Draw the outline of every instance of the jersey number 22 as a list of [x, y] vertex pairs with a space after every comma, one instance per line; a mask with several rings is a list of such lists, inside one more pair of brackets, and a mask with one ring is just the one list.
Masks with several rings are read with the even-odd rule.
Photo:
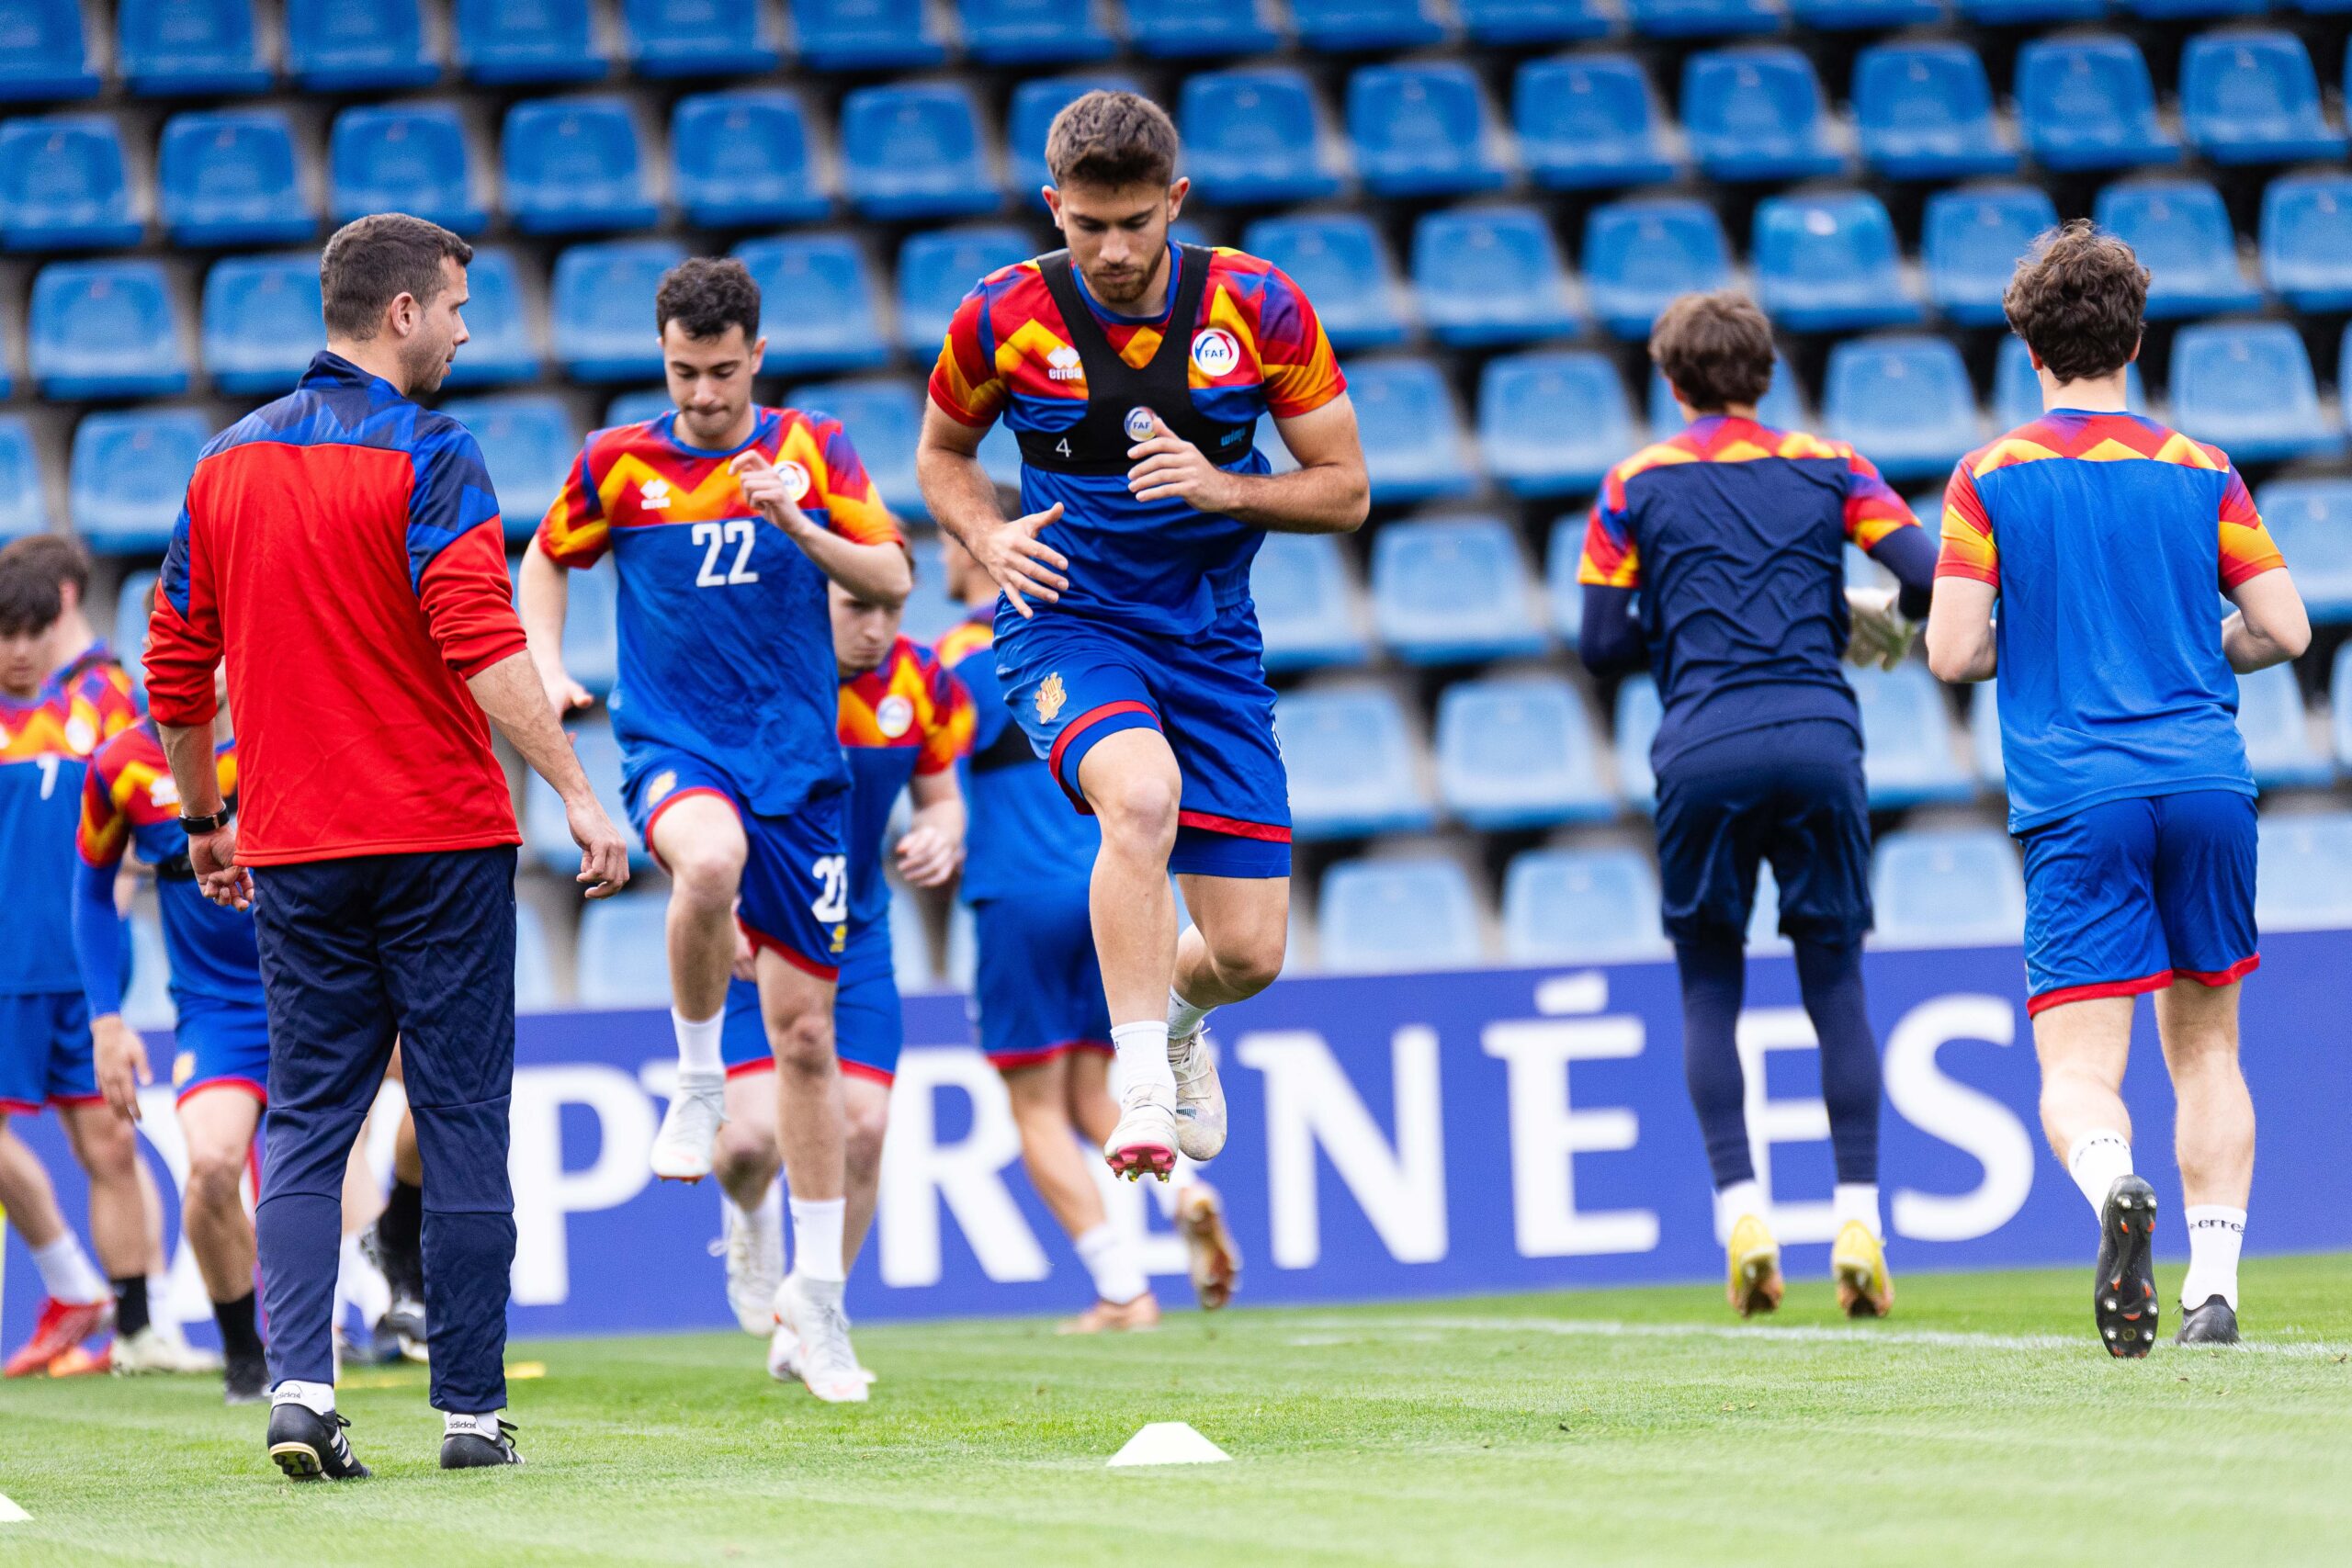
[[[759, 574], [748, 566], [756, 540], [754, 521], [738, 518], [723, 522], [701, 522], [692, 525], [690, 537], [692, 544], [705, 547], [705, 557], [695, 580], [696, 586], [707, 588], [752, 583], [759, 581]], [[727, 544], [737, 545], [732, 562], [723, 573], [719, 568], [719, 559]]]

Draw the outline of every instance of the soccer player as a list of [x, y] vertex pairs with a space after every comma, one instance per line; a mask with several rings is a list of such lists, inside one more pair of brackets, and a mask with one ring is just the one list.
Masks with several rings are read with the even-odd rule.
[[[2297, 658], [2311, 641], [2305, 609], [2245, 486], [2224, 452], [2127, 411], [2127, 373], [2140, 348], [2148, 276], [2126, 243], [2078, 220], [2043, 237], [2015, 269], [2004, 310], [2036, 366], [2046, 412], [1961, 460], [1949, 484], [1928, 655], [1939, 679], [1968, 682], [1997, 677], [2011, 832], [2023, 842], [2028, 898], [2026, 956], [2044, 1133], [2100, 1221], [2093, 1321], [2112, 1356], [2145, 1356], [2160, 1326], [2152, 1261], [2156, 1195], [2132, 1168], [2130, 1121], [2120, 1094], [2137, 994], [2152, 991], [2163, 1052], [2177, 1098], [2176, 1140], [2190, 1244], [2180, 1343], [2235, 1343], [2238, 1263], [2254, 1156], [2255, 1114], [2238, 1061], [2239, 984], [2256, 966], [2256, 794], [2235, 721], [2237, 676]], [[2236, 606], [2226, 620], [2214, 613], [2217, 591]]]
[[740, 261], [693, 259], [670, 272], [653, 310], [674, 412], [592, 434], [522, 563], [522, 616], [549, 702], [561, 713], [588, 701], [561, 665], [565, 575], [612, 551], [618, 580], [618, 683], [610, 703], [632, 821], [672, 879], [667, 933], [680, 1077], [650, 1156], [657, 1177], [694, 1181], [708, 1175], [726, 1097], [721, 1037], [738, 923], [752, 946], [765, 1028], [776, 1065], [776, 1125], [793, 1200], [796, 1266], [775, 1304], [804, 1347], [809, 1386], [823, 1399], [865, 1396], [842, 1313], [846, 1125], [831, 1017], [850, 917], [845, 841], [848, 771], [835, 736], [837, 682], [825, 595], [829, 580], [865, 600], [902, 604], [912, 581], [902, 538], [840, 424], [829, 419], [752, 401], [762, 355], [759, 289]]
[[[1351, 532], [1367, 515], [1368, 486], [1352, 410], [1327, 335], [1297, 285], [1269, 264], [1239, 253], [1170, 243], [1190, 182], [1174, 176], [1178, 136], [1160, 107], [1132, 93], [1091, 91], [1052, 121], [1044, 196], [1068, 248], [988, 276], [957, 309], [933, 372], [917, 461], [928, 509], [1004, 591], [994, 653], [1008, 703], [1074, 806], [1100, 820], [1090, 905], [1122, 1083], [1120, 1119], [1103, 1150], [1115, 1173], [1168, 1177], [1181, 1152], [1208, 1160], [1224, 1145], [1227, 1111], [1202, 1024], [1211, 1008], [1258, 993], [1280, 972], [1286, 932], [1290, 834], [1286, 789], [1247, 573], [1264, 531]], [[984, 434], [1003, 417], [1022, 444], [1022, 515], [1008, 520], [978, 455]], [[1299, 468], [1275, 476], [1250, 439], [1260, 414], [1270, 413]], [[1171, 870], [1197, 925], [1178, 939]]]
[[[1783, 1292], [1778, 1248], [1753, 1168], [1736, 1028], [1745, 986], [1744, 943], [1760, 863], [1770, 860], [1780, 889], [1780, 930], [1793, 942], [1803, 1001], [1816, 1032], [1835, 1158], [1833, 1279], [1847, 1314], [1882, 1316], [1892, 1306], [1876, 1186], [1881, 1064], [1865, 1009], [1860, 951], [1873, 917], [1869, 887], [1870, 840], [1858, 705], [1838, 660], [1895, 666], [1932, 592], [1936, 547], [1870, 463], [1846, 445], [1758, 424], [1756, 411], [1774, 375], [1774, 344], [1767, 318], [1746, 298], [1730, 292], [1679, 297], [1657, 320], [1648, 346], [1687, 423], [1684, 430], [1634, 455], [1608, 474], [1589, 521], [1578, 572], [1585, 601], [1579, 651], [1596, 674], [1645, 667], [1654, 674], [1664, 713], [1652, 749], [1665, 930], [1674, 942], [1683, 1000], [1685, 1071], [1716, 1187], [1716, 1228], [1727, 1244], [1727, 1297], [1742, 1316], [1775, 1309]], [[1842, 553], [1850, 540], [1896, 574], [1901, 598], [1846, 586]]]

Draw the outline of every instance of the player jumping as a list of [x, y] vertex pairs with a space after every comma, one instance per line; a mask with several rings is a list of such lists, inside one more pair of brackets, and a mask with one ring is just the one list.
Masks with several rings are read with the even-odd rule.
[[[1979, 682], [1997, 676], [2010, 829], [2024, 844], [2029, 987], [2046, 1135], [2100, 1220], [2093, 1319], [2111, 1356], [2144, 1357], [2159, 1332], [2152, 1256], [2156, 1194], [2132, 1169], [2130, 1119], [2120, 1096], [2137, 993], [2153, 992], [2162, 1048], [2177, 1102], [2175, 1136], [2190, 1241], [2180, 1343], [2236, 1342], [2237, 1270], [2254, 1157], [2255, 1114], [2237, 1058], [2240, 979], [2256, 968], [2256, 793], [2235, 720], [2239, 675], [2295, 659], [2310, 645], [2307, 613], [2244, 482], [2224, 453], [2127, 411], [2127, 369], [2140, 352], [2148, 275], [2127, 244], [2079, 220], [2044, 236], [2014, 272], [2004, 310], [2037, 367], [2046, 412], [1961, 460], [1947, 489], [1939, 578], [1927, 635], [1931, 669], [1944, 681]], [[2225, 620], [2213, 613], [2217, 590], [2237, 607]]]
[[[1287, 794], [1247, 573], [1264, 530], [1349, 533], [1366, 518], [1368, 489], [1353, 411], [1327, 337], [1302, 291], [1274, 266], [1241, 253], [1171, 243], [1168, 232], [1190, 186], [1174, 175], [1178, 136], [1164, 111], [1134, 93], [1088, 92], [1057, 115], [1048, 133], [1046, 202], [1069, 248], [990, 274], [957, 309], [933, 375], [918, 462], [926, 505], [1004, 592], [995, 652], [1008, 703], [1074, 805], [1100, 819], [1090, 904], [1122, 1082], [1120, 1119], [1103, 1148], [1113, 1170], [1132, 1177], [1172, 1172], [1179, 1151], [1206, 1160], [1224, 1146], [1227, 1111], [1202, 1024], [1211, 1008], [1257, 994], [1280, 972], [1286, 933], [1290, 840]], [[1008, 520], [978, 455], [983, 434], [1001, 416], [1021, 440], [1023, 515]], [[1278, 476], [1251, 443], [1258, 416], [1268, 412], [1300, 468]], [[1175, 872], [1196, 925], [1179, 941], [1169, 872]]]
[[829, 579], [865, 600], [903, 603], [911, 577], [901, 537], [838, 423], [752, 401], [762, 355], [759, 289], [739, 261], [695, 259], [662, 279], [654, 311], [674, 412], [592, 434], [521, 566], [521, 615], [551, 704], [561, 713], [589, 702], [560, 661], [567, 568], [585, 568], [611, 549], [618, 579], [618, 681], [610, 704], [633, 823], [673, 879], [667, 934], [680, 1077], [651, 1153], [657, 1177], [695, 1181], [708, 1174], [726, 1096], [721, 1036], [738, 922], [752, 946], [763, 1012], [775, 1063], [779, 1142], [792, 1192], [796, 1267], [775, 1302], [804, 1348], [810, 1389], [827, 1400], [865, 1397], [842, 1312], [845, 1119], [833, 1042], [833, 997], [848, 925], [845, 764], [834, 736], [836, 683], [824, 592]]

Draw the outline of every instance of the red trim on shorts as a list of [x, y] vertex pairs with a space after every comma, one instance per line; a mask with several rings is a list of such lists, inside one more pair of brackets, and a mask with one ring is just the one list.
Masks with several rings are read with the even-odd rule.
[[895, 1074], [866, 1064], [837, 1059], [838, 1069], [842, 1075], [857, 1077], [879, 1083], [887, 1089], [894, 1085]]
[[741, 919], [739, 914], [737, 923], [755, 951], [763, 950], [774, 952], [790, 964], [820, 979], [830, 983], [837, 981], [839, 971], [837, 965], [825, 965], [807, 956], [789, 945], [755, 929]]
[[72, 1108], [106, 1104], [106, 1100], [102, 1092], [86, 1095], [59, 1095], [51, 1097], [48, 1102], [51, 1106]]
[[2058, 988], [2030, 997], [2027, 1007], [2030, 1017], [2055, 1007], [2081, 1001], [2116, 997], [2134, 996], [2165, 988], [2172, 983], [2175, 972], [2169, 969], [2151, 975], [2126, 980], [2098, 982]]
[[1247, 839], [1286, 844], [1292, 842], [1292, 830], [1287, 827], [1259, 823], [1203, 812], [1179, 809], [1179, 827], [1192, 828]]
[[1105, 719], [1130, 712], [1145, 714], [1149, 716], [1155, 728], [1159, 728], [1159, 716], [1147, 704], [1131, 698], [1102, 705], [1075, 717], [1068, 723], [1050, 747], [1047, 761], [1053, 776], [1058, 782], [1062, 781], [1061, 765], [1066, 750], [1079, 735]]
[[741, 822], [741, 815], [731, 796], [722, 790], [713, 786], [697, 785], [677, 790], [663, 798], [648, 816], [642, 835], [648, 854], [657, 867], [668, 874], [668, 868], [654, 847], [655, 830], [661, 818], [672, 807], [681, 801], [697, 795], [716, 797], [726, 803]]
[[2177, 978], [2192, 980], [2208, 987], [2217, 988], [2235, 982], [2259, 967], [2261, 960], [2257, 952], [2219, 972], [2204, 972], [2177, 968], [2172, 972]]
[[1043, 1064], [1067, 1055], [1082, 1052], [1091, 1052], [1108, 1055], [1115, 1054], [1111, 1043], [1090, 1040], [1071, 1040], [1032, 1050], [991, 1055], [989, 1060], [1001, 1073], [1017, 1070]]
[[41, 1102], [30, 1102], [11, 1099], [0, 1099], [0, 1114], [39, 1115], [45, 1107]]
[[771, 1072], [775, 1068], [773, 1055], [728, 1066], [725, 1069], [725, 1077], [730, 1080], [739, 1077], [763, 1072]]
[[192, 1084], [175, 1097], [175, 1108], [184, 1105], [194, 1096], [213, 1089], [230, 1089], [248, 1095], [265, 1109], [268, 1102], [266, 1086], [250, 1079], [237, 1077], [220, 1077]]

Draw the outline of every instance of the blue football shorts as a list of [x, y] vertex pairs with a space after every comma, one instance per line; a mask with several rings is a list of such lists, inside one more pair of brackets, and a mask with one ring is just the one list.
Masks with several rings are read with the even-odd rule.
[[74, 1105], [101, 1102], [95, 1077], [93, 1051], [85, 997], [78, 991], [0, 996], [0, 1111], [31, 1115], [49, 1104]]
[[1676, 941], [1743, 941], [1750, 919], [1760, 863], [1770, 861], [1778, 888], [1781, 931], [1791, 938], [1842, 945], [1861, 940], [1875, 918], [1869, 887], [1871, 837], [1860, 742], [1850, 728], [1834, 721], [1801, 721], [1748, 731], [1681, 754], [1657, 779], [1657, 834], [1665, 931]]
[[[842, 1071], [888, 1083], [893, 1081], [903, 1043], [903, 1023], [887, 922], [871, 927], [873, 935], [852, 939], [842, 958], [834, 998], [834, 1051]], [[755, 983], [733, 979], [729, 985], [721, 1040], [722, 1059], [729, 1077], [775, 1067]]]
[[172, 1081], [179, 1102], [201, 1090], [218, 1086], [233, 1087], [266, 1105], [270, 1043], [266, 1010], [257, 999], [249, 1003], [201, 998], [178, 998]]
[[977, 951], [977, 976], [971, 1004], [978, 1039], [987, 1058], [1002, 1072], [1028, 1066], [1071, 1051], [1111, 1052], [1111, 1021], [1091, 928], [1086, 882], [1046, 884], [1018, 897], [982, 899], [973, 906]]

